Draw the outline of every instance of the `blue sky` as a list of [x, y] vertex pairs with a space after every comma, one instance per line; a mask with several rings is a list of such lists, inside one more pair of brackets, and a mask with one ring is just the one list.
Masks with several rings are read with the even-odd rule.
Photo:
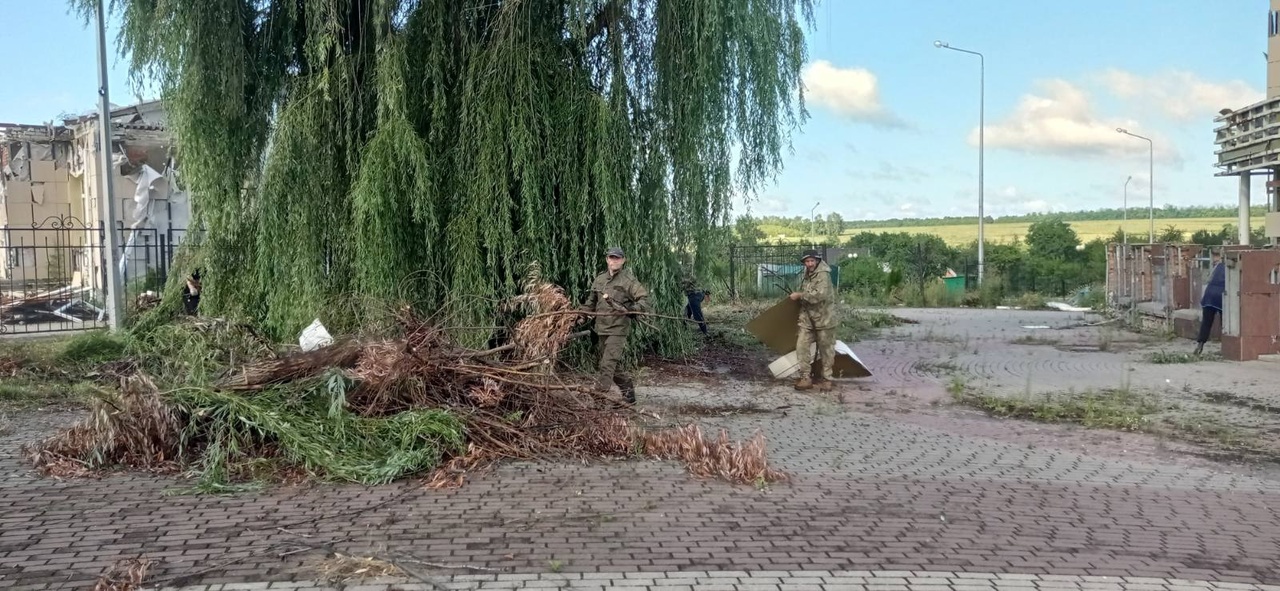
[[[1267, 1], [1074, 0], [1070, 2], [1032, 2], [1017, 0], [915, 0], [895, 3], [834, 0], [817, 9], [817, 29], [810, 38], [810, 70], [805, 74], [811, 118], [794, 140], [795, 151], [775, 186], [764, 190], [750, 208], [756, 214], [807, 215], [817, 201], [819, 214], [834, 211], [849, 219], [977, 214], [978, 57], [933, 47], [936, 39], [986, 54], [986, 214], [997, 215], [1121, 206], [1126, 176], [1132, 175], [1128, 205], [1146, 207], [1148, 200], [1148, 144], [1113, 131], [1118, 125], [1155, 140], [1155, 204], [1236, 204], [1237, 180], [1214, 177], [1213, 115], [1222, 107], [1239, 107], [1261, 98], [1265, 87]], [[1263, 204], [1261, 181], [1255, 181], [1254, 203]]]
[[[913, 0], [904, 3], [830, 0], [818, 6], [806, 74], [810, 120], [797, 134], [784, 173], [749, 205], [755, 214], [807, 215], [816, 202], [820, 213], [838, 212], [847, 219], [977, 214], [978, 61], [975, 56], [934, 48], [937, 39], [986, 55], [986, 213], [996, 215], [1120, 206], [1125, 177], [1133, 175], [1129, 190], [1131, 208], [1147, 204], [1147, 143], [1115, 133], [1117, 125], [1156, 139], [1155, 204], [1235, 204], [1236, 179], [1213, 177], [1212, 117], [1222, 107], [1239, 107], [1261, 97], [1265, 88], [1266, 0], [1075, 0], [1071, 2], [1034, 2], [1023, 0]], [[28, 48], [28, 58], [6, 61], [6, 92], [0, 92], [0, 122], [39, 122], [95, 108], [97, 79], [94, 33], [59, 0], [0, 0], [0, 13], [13, 25], [6, 28], [6, 46]], [[109, 31], [113, 104], [135, 102], [124, 62], [115, 54], [115, 30]], [[1261, 181], [1255, 181], [1254, 204], [1263, 204]]]

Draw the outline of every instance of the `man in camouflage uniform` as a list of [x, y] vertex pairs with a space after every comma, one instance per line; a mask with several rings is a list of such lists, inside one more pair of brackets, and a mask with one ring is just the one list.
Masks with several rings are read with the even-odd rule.
[[607, 392], [612, 384], [616, 384], [628, 402], [636, 402], [634, 381], [632, 377], [619, 369], [635, 312], [649, 312], [648, 291], [625, 265], [625, 255], [621, 248], [614, 247], [607, 250], [606, 257], [607, 269], [594, 279], [590, 293], [580, 310], [594, 313], [595, 330], [600, 342], [600, 357], [596, 382], [597, 389]]
[[835, 338], [834, 329], [836, 324], [835, 311], [835, 291], [830, 275], [831, 269], [816, 250], [805, 251], [802, 260], [805, 268], [800, 277], [801, 281], [798, 291], [790, 294], [790, 300], [800, 301], [799, 331], [797, 342], [797, 352], [800, 374], [795, 386], [796, 390], [809, 390], [815, 386], [811, 379], [813, 356], [809, 348], [816, 341], [818, 358], [821, 362], [822, 378], [816, 385], [819, 390], [826, 391], [832, 389]]

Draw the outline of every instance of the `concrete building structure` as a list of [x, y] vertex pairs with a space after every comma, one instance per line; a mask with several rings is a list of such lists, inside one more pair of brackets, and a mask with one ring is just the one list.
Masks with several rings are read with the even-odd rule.
[[[174, 143], [166, 127], [167, 117], [159, 100], [112, 110], [113, 133], [111, 171], [104, 171], [97, 156], [99, 132], [97, 114], [63, 119], [62, 124], [0, 124], [0, 232], [0, 279], [12, 284], [45, 286], [72, 281], [99, 294], [106, 287], [103, 265], [103, 229], [114, 228], [121, 232], [122, 264], [127, 281], [137, 280], [163, 261], [152, 249], [173, 235], [173, 230], [185, 230], [190, 218], [190, 199], [178, 185]], [[117, 206], [117, 219], [107, 221], [99, 194], [103, 174], [111, 175]]]
[[1267, 212], [1265, 234], [1273, 246], [1280, 244], [1280, 150], [1280, 0], [1271, 0], [1268, 12], [1267, 91], [1264, 100], [1239, 108], [1225, 105], [1216, 119], [1215, 138], [1218, 171], [1216, 176], [1234, 176], [1239, 178], [1238, 197], [1239, 201], [1238, 244], [1248, 244], [1250, 231], [1251, 180], [1254, 175], [1267, 178], [1266, 189]]

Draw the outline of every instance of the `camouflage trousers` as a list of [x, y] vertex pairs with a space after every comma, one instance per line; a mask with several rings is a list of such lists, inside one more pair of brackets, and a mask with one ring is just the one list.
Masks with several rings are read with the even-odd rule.
[[805, 379], [811, 376], [813, 359], [814, 355], [810, 348], [816, 341], [817, 357], [821, 365], [822, 379], [830, 381], [833, 377], [833, 366], [835, 354], [834, 347], [835, 343], [834, 329], [817, 329], [806, 323], [801, 323], [797, 340], [797, 358], [799, 366], [799, 379]]
[[596, 379], [596, 388], [602, 391], [608, 391], [612, 384], [617, 384], [624, 395], [634, 395], [634, 382], [631, 376], [624, 370], [619, 369], [626, 347], [627, 335], [599, 335], [600, 355]]

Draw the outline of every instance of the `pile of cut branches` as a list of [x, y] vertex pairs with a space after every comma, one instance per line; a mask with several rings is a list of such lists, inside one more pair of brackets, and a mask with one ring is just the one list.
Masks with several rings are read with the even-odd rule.
[[[646, 433], [640, 415], [612, 395], [602, 393], [555, 372], [555, 358], [575, 335], [571, 303], [556, 286], [537, 280], [506, 305], [526, 315], [509, 330], [510, 342], [484, 351], [460, 345], [447, 328], [402, 309], [398, 318], [401, 336], [394, 339], [346, 339], [314, 351], [283, 354], [265, 350], [252, 335], [228, 336], [238, 325], [187, 320], [182, 345], [157, 343], [132, 375], [122, 378], [119, 391], [102, 396], [87, 420], [26, 449], [35, 466], [52, 475], [77, 475], [118, 465], [152, 470], [185, 467], [201, 474], [202, 483], [215, 488], [253, 476], [265, 462], [283, 471], [302, 470], [314, 477], [374, 484], [425, 472], [434, 487], [461, 485], [468, 473], [502, 459], [589, 458], [639, 455], [684, 461], [695, 474], [746, 483], [772, 482], [786, 478], [767, 464], [762, 435], [740, 445], [724, 435], [707, 439], [696, 426]], [[245, 359], [245, 353], [206, 350], [237, 343], [257, 356], [230, 371], [210, 372], [210, 360]], [[148, 370], [162, 374], [153, 381]]]

